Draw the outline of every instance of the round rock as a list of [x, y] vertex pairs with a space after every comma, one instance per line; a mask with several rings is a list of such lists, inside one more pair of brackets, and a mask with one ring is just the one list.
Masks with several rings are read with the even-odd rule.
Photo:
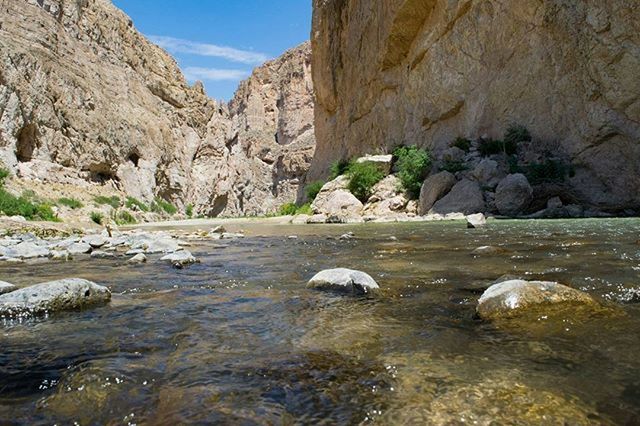
[[95, 305], [107, 303], [111, 297], [109, 289], [86, 280], [73, 278], [49, 282], [20, 289], [0, 296], [0, 315], [10, 317], [28, 316], [45, 313], [80, 309]]
[[512, 280], [496, 284], [487, 289], [479, 299], [476, 311], [479, 317], [486, 320], [509, 318], [517, 317], [531, 311], [538, 311], [547, 307], [559, 308], [580, 305], [590, 305], [597, 306], [597, 302], [587, 294], [555, 282]]
[[321, 271], [317, 274], [308, 282], [307, 287], [316, 289], [336, 291], [345, 293], [356, 294], [366, 294], [378, 291], [379, 287], [375, 280], [368, 274], [360, 271], [342, 268]]

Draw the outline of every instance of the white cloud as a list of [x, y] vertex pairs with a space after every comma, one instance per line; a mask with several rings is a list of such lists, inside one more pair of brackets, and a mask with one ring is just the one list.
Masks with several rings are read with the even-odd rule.
[[186, 67], [183, 71], [186, 78], [190, 81], [202, 80], [205, 81], [236, 81], [244, 79], [250, 75], [250, 71], [235, 69], [220, 69], [214, 68], [192, 67]]
[[171, 37], [151, 35], [149, 39], [164, 49], [174, 54], [176, 53], [195, 54], [193, 55], [223, 58], [231, 61], [249, 64], [260, 64], [270, 59], [267, 55], [262, 53], [237, 49], [230, 47], [214, 45], [175, 38]]

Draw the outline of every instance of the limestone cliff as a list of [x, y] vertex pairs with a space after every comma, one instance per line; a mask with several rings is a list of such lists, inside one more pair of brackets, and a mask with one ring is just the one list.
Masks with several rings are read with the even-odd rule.
[[216, 115], [210, 123], [207, 139], [200, 147], [196, 155], [193, 169], [196, 181], [192, 198], [201, 213], [212, 215], [254, 215], [273, 211], [285, 203], [296, 200], [298, 191], [309, 167], [315, 150], [313, 90], [311, 75], [311, 50], [308, 42], [256, 69], [251, 77], [242, 83], [224, 113], [225, 120]]
[[529, 1], [464, 0], [314, 0], [312, 41], [313, 53], [313, 76], [316, 93], [316, 133], [318, 144], [310, 179], [325, 174], [329, 163], [337, 158], [386, 151], [400, 144], [416, 144], [442, 152], [455, 137], [500, 137], [509, 123], [520, 123], [530, 129], [539, 147], [570, 158], [576, 172], [567, 185], [573, 197], [582, 203], [614, 211], [640, 208], [640, 9], [634, 0], [595, 1], [534, 0]]
[[179, 206], [193, 203], [197, 213], [234, 215], [265, 213], [296, 197], [298, 183], [308, 168], [314, 148], [310, 46], [306, 44], [256, 70], [251, 78], [242, 84], [235, 98], [228, 107], [207, 97], [201, 84], [188, 85], [173, 58], [136, 31], [131, 20], [107, 0], [1, 0], [0, 5], [0, 161], [20, 178], [88, 187], [103, 185], [147, 201], [159, 196]]
[[201, 85], [189, 88], [172, 57], [137, 33], [130, 19], [106, 0], [63, 1], [59, 0], [3, 0], [0, 12], [0, 156], [4, 164], [24, 178], [55, 179], [65, 170], [64, 176], [78, 176], [69, 182], [82, 184], [83, 180], [112, 184], [128, 194], [145, 199], [158, 195], [179, 204], [190, 183], [190, 162], [207, 130], [207, 124], [219, 108], [204, 93]]

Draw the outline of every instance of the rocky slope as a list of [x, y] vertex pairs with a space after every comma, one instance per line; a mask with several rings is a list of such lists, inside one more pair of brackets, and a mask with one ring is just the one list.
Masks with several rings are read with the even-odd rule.
[[234, 215], [267, 212], [285, 201], [295, 200], [298, 182], [305, 173], [313, 153], [312, 100], [309, 45], [305, 45], [262, 67], [242, 85], [230, 107], [209, 99], [200, 84], [188, 86], [173, 58], [139, 34], [130, 19], [107, 0], [4, 0], [0, 12], [0, 162], [20, 178], [86, 188], [100, 186], [148, 201], [158, 196], [182, 207], [192, 202], [197, 213]]
[[483, 136], [500, 138], [509, 123], [519, 123], [529, 128], [535, 139], [524, 154], [533, 157], [548, 153], [569, 159], [575, 171], [562, 190], [562, 195], [581, 204], [616, 212], [640, 208], [640, 10], [632, 0], [567, 2], [555, 0], [539, 0], [528, 2], [503, 2], [495, 0], [399, 0], [363, 2], [352, 0], [315, 0], [312, 38], [316, 103], [316, 133], [318, 144], [310, 179], [325, 175], [329, 163], [335, 159], [379, 152], [383, 153], [400, 144], [415, 144], [433, 149], [437, 158], [457, 136], [475, 139]]

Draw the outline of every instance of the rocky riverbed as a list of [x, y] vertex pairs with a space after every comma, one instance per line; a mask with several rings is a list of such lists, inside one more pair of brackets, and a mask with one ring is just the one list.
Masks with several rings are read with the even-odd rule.
[[[264, 222], [225, 222], [230, 238], [244, 229], [245, 238], [226, 239], [214, 226], [165, 224], [162, 229], [126, 230], [110, 237], [98, 233], [78, 235], [76, 244], [107, 243], [91, 249], [115, 256], [79, 255], [67, 262], [44, 258], [0, 263], [0, 279], [16, 286], [0, 297], [0, 306], [13, 294], [33, 294], [42, 284], [77, 277], [79, 286], [93, 284], [108, 288], [111, 299], [48, 314], [3, 318], [0, 363], [0, 416], [21, 423], [105, 423], [125, 421], [132, 423], [262, 423], [270, 421], [402, 424], [413, 423], [452, 424], [463, 420], [483, 424], [517, 420], [531, 424], [634, 424], [640, 417], [637, 382], [640, 315], [638, 300], [640, 267], [639, 222], [634, 220], [489, 221], [485, 227], [467, 228], [463, 221], [349, 225], [287, 225], [276, 219]], [[183, 259], [187, 250], [199, 261], [179, 269], [163, 257], [173, 254]], [[70, 238], [60, 236], [33, 243], [48, 248]], [[128, 262], [140, 248], [148, 262], [135, 264]], [[483, 305], [504, 310], [500, 320], [482, 309]], [[176, 248], [175, 253], [159, 253], [159, 247]], [[494, 303], [510, 291], [507, 304]], [[377, 289], [362, 295], [364, 286]]]

